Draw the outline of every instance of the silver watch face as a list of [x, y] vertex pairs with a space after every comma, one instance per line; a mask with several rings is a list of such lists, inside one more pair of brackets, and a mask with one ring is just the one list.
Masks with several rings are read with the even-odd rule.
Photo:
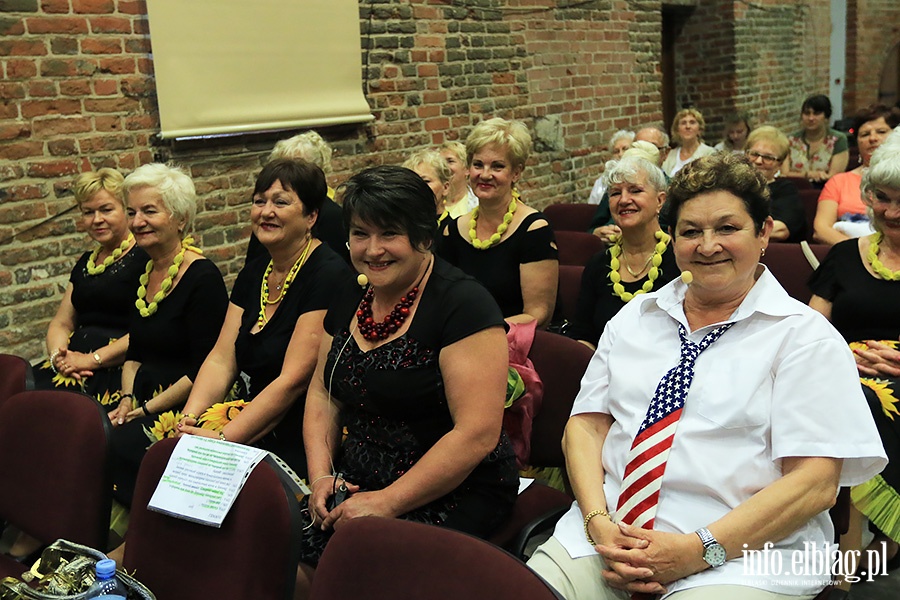
[[725, 548], [716, 542], [705, 549], [703, 556], [704, 560], [712, 567], [719, 567], [725, 563], [727, 554]]

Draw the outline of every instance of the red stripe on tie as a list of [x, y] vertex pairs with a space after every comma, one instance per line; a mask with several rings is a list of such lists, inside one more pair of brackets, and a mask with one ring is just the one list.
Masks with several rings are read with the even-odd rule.
[[[656, 490], [645, 499], [633, 507], [625, 516], [621, 518], [621, 521], [627, 524], [632, 524], [637, 518], [639, 516], [651, 507], [655, 506], [658, 502], [660, 491]], [[655, 514], [647, 523], [641, 527], [645, 529], [652, 529], [655, 518]]]

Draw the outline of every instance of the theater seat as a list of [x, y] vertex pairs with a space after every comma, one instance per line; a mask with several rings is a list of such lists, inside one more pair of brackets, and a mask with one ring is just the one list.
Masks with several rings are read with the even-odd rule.
[[448, 529], [396, 519], [361, 517], [349, 521], [335, 532], [327, 545], [316, 570], [309, 600], [386, 600], [409, 599], [446, 600], [477, 599], [506, 600], [561, 600], [560, 596], [536, 574], [520, 561], [503, 551], [479, 539]]
[[580, 292], [582, 275], [585, 267], [577, 265], [560, 265], [559, 272], [558, 302], [562, 316], [567, 322], [572, 322], [576, 314], [578, 297]]
[[576, 203], [562, 203], [548, 206], [542, 211], [547, 220], [555, 232], [562, 231], [568, 231], [587, 232], [597, 208], [595, 205]]
[[[808, 281], [814, 270], [804, 254], [800, 244], [786, 243], [770, 243], [761, 261], [769, 269], [789, 295], [807, 305], [812, 294], [807, 285]], [[824, 244], [809, 244], [810, 249], [819, 261], [823, 259], [831, 247]]]
[[585, 232], [573, 231], [556, 231], [555, 236], [559, 253], [559, 265], [568, 265], [585, 266], [591, 257], [598, 252], [604, 251], [606, 247], [601, 238]]
[[818, 205], [818, 199], [820, 194], [820, 190], [809, 188], [799, 190], [799, 195], [806, 219], [807, 228], [806, 231], [806, 240], [813, 243], [814, 226], [814, 222]]
[[8, 354], [0, 354], [0, 406], [8, 398], [20, 392], [31, 390], [34, 388], [34, 380], [31, 367], [27, 361], [19, 356]]

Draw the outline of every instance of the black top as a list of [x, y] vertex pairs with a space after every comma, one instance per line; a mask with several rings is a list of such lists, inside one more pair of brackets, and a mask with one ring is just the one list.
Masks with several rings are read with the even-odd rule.
[[[87, 262], [91, 252], [86, 252], [80, 257], [72, 271], [69, 280], [73, 287], [71, 299], [77, 315], [77, 327], [98, 327], [120, 331], [122, 336], [126, 333], [130, 316], [133, 310], [140, 277], [144, 272], [149, 258], [142, 248], [135, 246], [116, 261], [109, 265], [103, 273], [91, 276], [87, 271]], [[81, 351], [87, 351], [76, 348], [72, 348]]]
[[520, 265], [545, 260], [558, 260], [558, 254], [552, 229], [547, 225], [528, 231], [533, 222], [545, 220], [543, 213], [537, 212], [527, 216], [513, 233], [500, 243], [485, 250], [478, 250], [460, 235], [456, 219], [445, 221], [438, 239], [437, 252], [441, 257], [482, 283], [495, 299], [505, 317], [521, 314], [524, 308], [520, 277]]
[[[575, 316], [566, 334], [574, 339], [588, 341], [596, 346], [607, 322], [625, 305], [621, 298], [613, 292], [612, 283], [609, 278], [610, 268], [610, 257], [608, 250], [596, 253], [588, 262], [583, 271]], [[670, 243], [663, 255], [659, 276], [655, 281], [652, 291], [657, 291], [680, 274]], [[649, 279], [645, 277], [635, 282], [622, 282], [625, 291], [634, 294]]]
[[[243, 309], [242, 321], [235, 343], [236, 362], [243, 379], [247, 384], [248, 400], [252, 400], [280, 375], [290, 341], [299, 318], [305, 313], [328, 309], [336, 290], [353, 279], [347, 264], [327, 245], [321, 243], [309, 256], [264, 328], [256, 333], [250, 333], [259, 316], [262, 279], [269, 264], [268, 256], [257, 258], [246, 265], [235, 282], [230, 301]], [[306, 476], [306, 462], [302, 439], [302, 428], [305, 400], [305, 393], [295, 400], [288, 411], [280, 420], [275, 429], [254, 444], [275, 453], [302, 477]]]
[[133, 307], [129, 327], [130, 339], [126, 359], [140, 362], [141, 366], [135, 380], [134, 392], [140, 401], [150, 399], [147, 393], [161, 385], [164, 389], [185, 375], [193, 381], [207, 355], [215, 344], [224, 320], [228, 301], [227, 292], [220, 272], [211, 260], [201, 259], [191, 263], [183, 273], [180, 280], [165, 299], [158, 304], [157, 312], [149, 317], [141, 317], [137, 309]]
[[[439, 362], [441, 349], [487, 328], [505, 326], [498, 307], [480, 284], [437, 257], [431, 276], [419, 299], [418, 307], [406, 334], [367, 352], [361, 351], [348, 329], [364, 292], [359, 286], [352, 285], [342, 291], [325, 317], [325, 330], [334, 337], [325, 368], [326, 385], [331, 381], [331, 394], [342, 403], [341, 420], [347, 431], [338, 468], [352, 482], [365, 489], [382, 489], [400, 477], [453, 427]], [[515, 498], [518, 482], [514, 452], [506, 434], [502, 433], [497, 446], [453, 492], [416, 510], [428, 522], [441, 524], [468, 493], [491, 499], [490, 510], [506, 514]], [[485, 526], [485, 514], [464, 514], [459, 518], [468, 519], [474, 532]]]
[[768, 188], [770, 192], [770, 213], [773, 219], [783, 222], [789, 230], [789, 236], [784, 242], [798, 243], [806, 239], [807, 231], [807, 222], [805, 212], [796, 185], [787, 178], [778, 178], [768, 184]]
[[900, 282], [877, 279], [867, 270], [859, 253], [858, 239], [850, 239], [834, 245], [810, 279], [809, 286], [813, 293], [833, 303], [831, 321], [834, 326], [848, 342], [871, 340], [897, 340], [900, 334]]
[[[330, 246], [333, 251], [350, 264], [349, 250], [347, 246], [348, 236], [344, 229], [342, 213], [342, 208], [330, 198], [326, 198], [321, 208], [315, 225], [311, 231], [314, 236]], [[251, 233], [245, 261], [245, 265], [259, 257], [269, 257], [268, 252], [255, 235]]]

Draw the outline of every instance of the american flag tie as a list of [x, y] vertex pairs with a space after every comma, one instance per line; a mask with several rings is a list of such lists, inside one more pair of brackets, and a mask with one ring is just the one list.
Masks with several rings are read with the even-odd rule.
[[661, 484], [675, 432], [694, 374], [694, 364], [699, 355], [734, 324], [728, 323], [715, 328], [697, 344], [688, 340], [685, 327], [679, 324], [679, 335], [681, 342], [681, 358], [679, 364], [667, 372], [659, 382], [639, 431], [630, 449], [616, 512], [617, 521], [647, 529], [652, 529], [657, 508]]

